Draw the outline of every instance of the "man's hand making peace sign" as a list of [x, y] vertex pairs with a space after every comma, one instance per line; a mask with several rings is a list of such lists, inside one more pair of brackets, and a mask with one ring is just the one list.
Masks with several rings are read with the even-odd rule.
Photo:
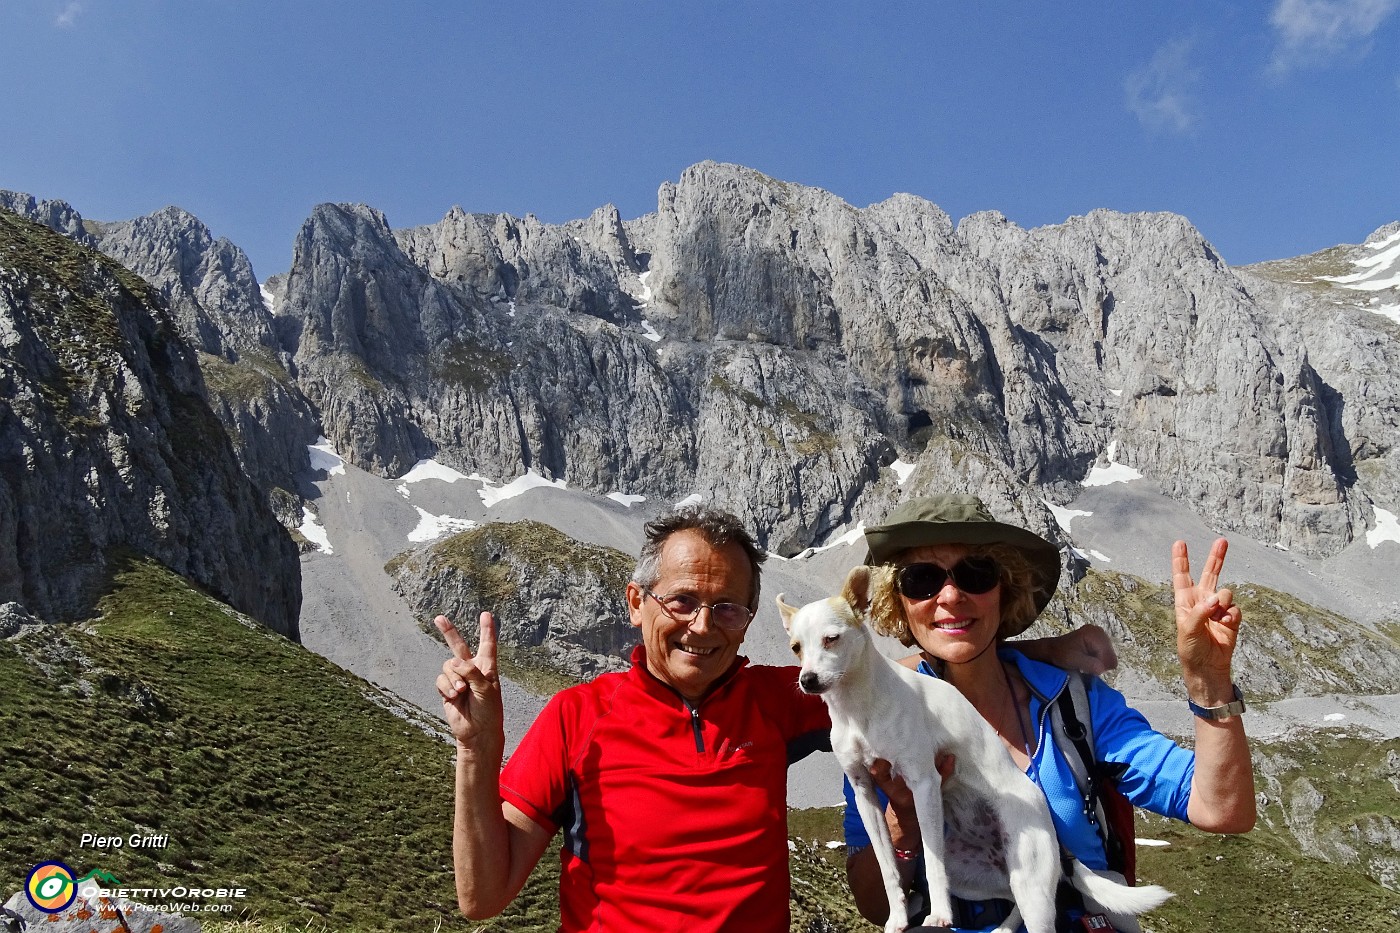
[[439, 615], [433, 621], [442, 634], [451, 653], [436, 681], [437, 689], [443, 698], [444, 718], [460, 747], [476, 755], [494, 755], [498, 763], [504, 751], [503, 709], [497, 663], [497, 638], [495, 621], [491, 612], [480, 613], [478, 649], [474, 657], [467, 642], [447, 617]]

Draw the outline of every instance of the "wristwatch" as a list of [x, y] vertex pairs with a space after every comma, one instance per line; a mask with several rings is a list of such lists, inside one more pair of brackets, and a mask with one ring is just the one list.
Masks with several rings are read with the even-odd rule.
[[1188, 707], [1194, 715], [1203, 719], [1215, 721], [1226, 719], [1243, 714], [1246, 710], [1246, 706], [1238, 686], [1232, 683], [1234, 699], [1230, 702], [1220, 706], [1206, 708], [1197, 704], [1188, 697]]

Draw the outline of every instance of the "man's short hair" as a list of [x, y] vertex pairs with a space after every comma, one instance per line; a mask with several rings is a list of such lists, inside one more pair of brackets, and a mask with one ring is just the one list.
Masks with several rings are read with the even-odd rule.
[[735, 515], [724, 510], [698, 506], [688, 506], [648, 522], [645, 527], [646, 541], [642, 547], [631, 581], [644, 589], [653, 589], [660, 577], [662, 548], [668, 537], [683, 531], [696, 531], [711, 546], [718, 549], [732, 543], [738, 544], [745, 553], [751, 568], [752, 591], [749, 608], [756, 612], [759, 598], [761, 566], [767, 557]]

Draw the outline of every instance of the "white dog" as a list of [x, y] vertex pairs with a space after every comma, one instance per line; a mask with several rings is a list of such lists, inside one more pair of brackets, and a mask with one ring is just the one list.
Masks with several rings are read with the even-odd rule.
[[[885, 759], [912, 790], [921, 834], [930, 902], [929, 925], [950, 925], [953, 916], [949, 893], [973, 900], [1010, 897], [1018, 907], [998, 931], [1014, 931], [1023, 919], [1028, 933], [1054, 933], [1055, 894], [1062, 870], [1061, 853], [1044, 793], [1017, 766], [993, 729], [953, 685], [903, 667], [880, 653], [862, 619], [869, 605], [870, 568], [856, 567], [848, 577], [842, 595], [795, 608], [777, 600], [794, 651], [801, 661], [800, 687], [805, 693], [821, 695], [831, 711], [833, 750], [855, 790], [856, 806], [874, 847], [891, 909], [885, 933], [897, 933], [908, 927], [907, 905], [898, 877], [891, 837], [869, 769], [876, 759]], [[1139, 931], [1135, 915], [1155, 908], [1173, 895], [1159, 886], [1131, 887], [1074, 861], [1070, 880], [1093, 910], [1104, 913], [1119, 931]], [[934, 764], [941, 751], [955, 756], [952, 775], [943, 780]]]

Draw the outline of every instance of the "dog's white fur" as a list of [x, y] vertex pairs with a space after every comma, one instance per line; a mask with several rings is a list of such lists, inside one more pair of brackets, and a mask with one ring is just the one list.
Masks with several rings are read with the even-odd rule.
[[[855, 790], [855, 803], [874, 848], [891, 909], [885, 933], [896, 933], [908, 927], [907, 904], [898, 876], [890, 834], [869, 768], [876, 759], [887, 760], [912, 791], [921, 835], [930, 901], [929, 925], [949, 925], [953, 919], [949, 891], [968, 899], [1011, 898], [1018, 908], [998, 930], [1013, 931], [1022, 920], [1029, 933], [1054, 933], [1055, 893], [1061, 873], [1061, 855], [1047, 802], [1040, 788], [1017, 766], [995, 731], [960, 692], [948, 682], [915, 672], [881, 655], [862, 619], [869, 605], [870, 568], [857, 567], [849, 575], [842, 595], [793, 608], [778, 595], [778, 605], [793, 648], [801, 661], [800, 688], [823, 697], [831, 713], [833, 750]], [[1140, 930], [1134, 916], [1158, 906], [1173, 895], [1159, 886], [1129, 887], [1110, 874], [1095, 872], [1074, 859], [1071, 881], [1092, 908], [1102, 912], [1122, 931]], [[956, 756], [952, 775], [943, 780], [934, 764], [941, 752]]]

